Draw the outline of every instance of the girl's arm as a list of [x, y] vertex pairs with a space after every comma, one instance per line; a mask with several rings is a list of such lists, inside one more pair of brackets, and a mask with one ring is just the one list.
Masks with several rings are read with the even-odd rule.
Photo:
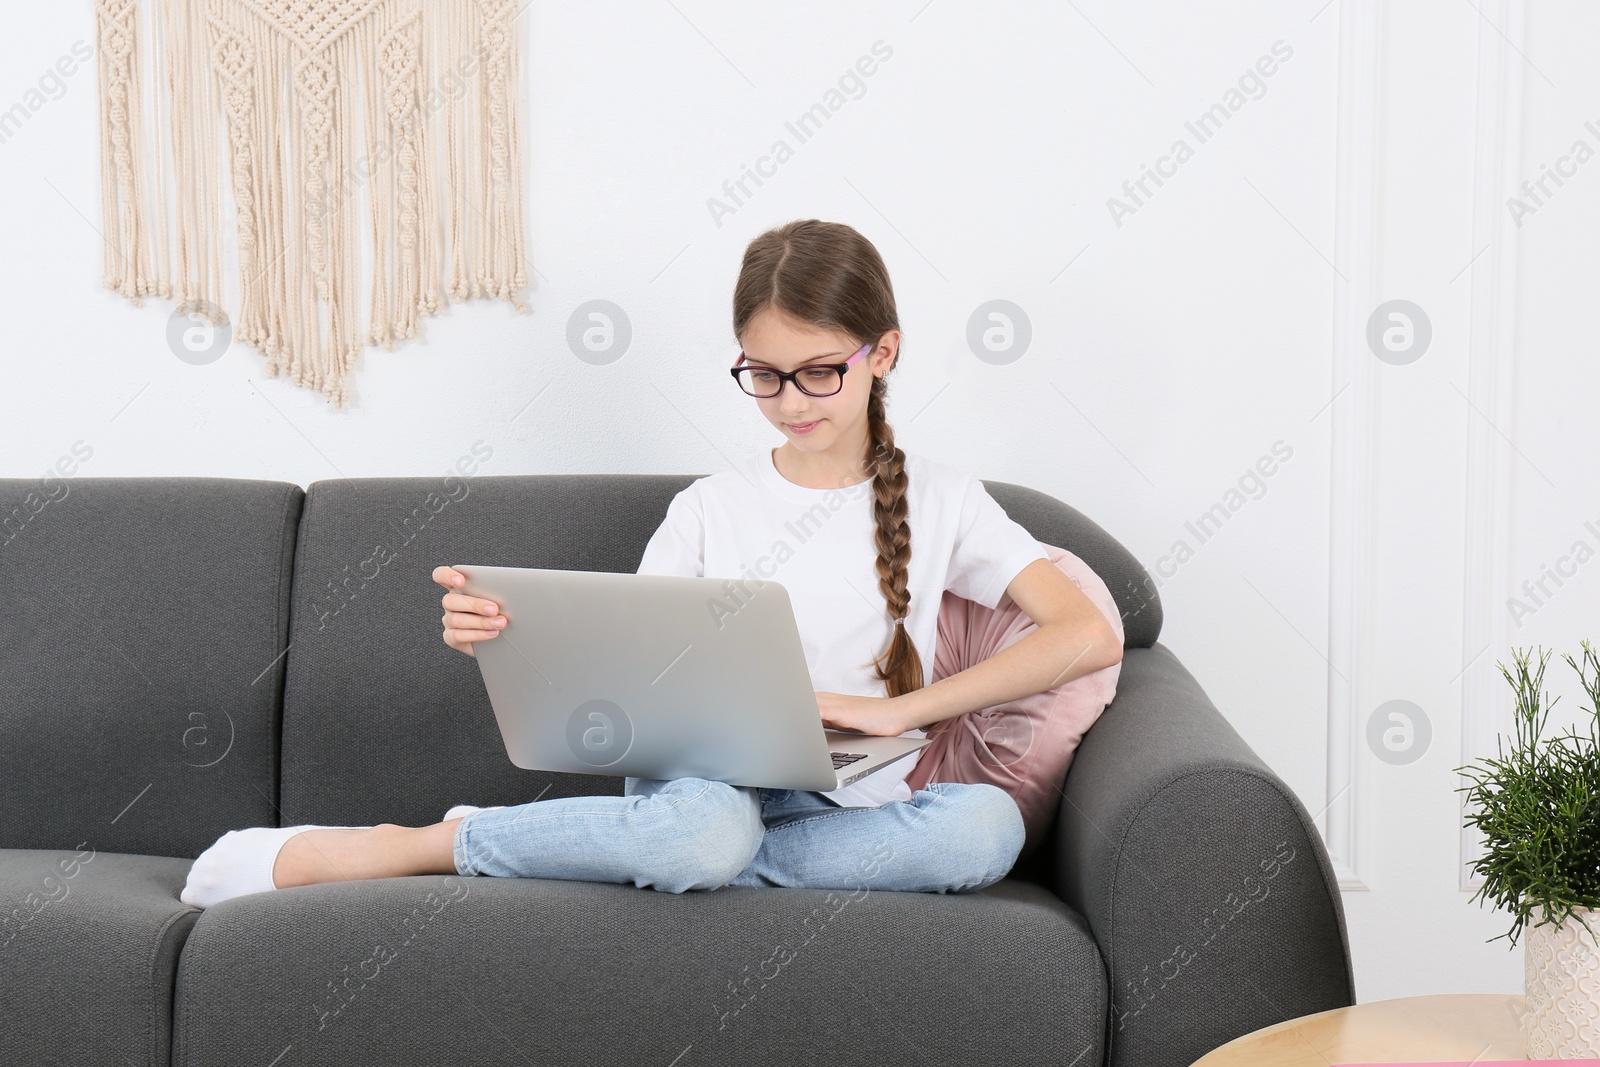
[[1006, 593], [1038, 627], [1034, 632], [973, 666], [894, 699], [905, 729], [924, 727], [955, 716], [1043, 692], [1078, 677], [1117, 664], [1123, 657], [1122, 641], [1098, 607], [1078, 587], [1076, 583], [1047, 558], [1029, 563], [1007, 586]]

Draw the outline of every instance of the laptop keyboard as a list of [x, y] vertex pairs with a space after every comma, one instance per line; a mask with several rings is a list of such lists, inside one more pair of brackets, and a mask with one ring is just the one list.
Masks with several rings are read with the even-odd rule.
[[834, 769], [837, 770], [866, 757], [867, 754], [861, 753], [837, 752], [829, 752], [832, 758]]

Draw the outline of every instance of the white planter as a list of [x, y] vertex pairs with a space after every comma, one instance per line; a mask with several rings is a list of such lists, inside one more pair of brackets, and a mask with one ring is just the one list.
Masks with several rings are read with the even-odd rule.
[[[1527, 1056], [1531, 1059], [1572, 1059], [1600, 1056], [1600, 948], [1595, 939], [1600, 933], [1600, 912], [1595, 909], [1576, 909], [1564, 924], [1525, 925], [1522, 934], [1524, 946], [1526, 1012], [1522, 1024], [1527, 1041]], [[1584, 915], [1595, 934], [1588, 932], [1577, 916]]]

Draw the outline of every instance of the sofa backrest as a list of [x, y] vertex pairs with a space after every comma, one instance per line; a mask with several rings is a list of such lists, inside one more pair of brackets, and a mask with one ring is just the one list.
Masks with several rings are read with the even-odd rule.
[[[423, 824], [439, 820], [452, 803], [506, 804], [553, 797], [621, 792], [623, 778], [525, 771], [509, 764], [475, 660], [442, 644], [442, 590], [430, 577], [439, 564], [495, 565], [634, 572], [670, 500], [696, 476], [596, 474], [352, 479], [315, 482], [307, 491], [296, 557], [283, 716], [280, 824]], [[1050, 495], [1010, 483], [984, 482], [996, 500], [1037, 538], [1079, 554], [1108, 584], [1123, 611], [1128, 646], [1149, 646], [1159, 634], [1160, 608], [1147, 574], [1136, 559], [1092, 521]]]
[[510, 764], [475, 660], [447, 647], [441, 640], [444, 589], [433, 582], [430, 573], [441, 563], [633, 571], [674, 494], [694, 479], [690, 476], [598, 474], [356, 479], [315, 482], [307, 491], [294, 578], [291, 642], [283, 705], [282, 823], [419, 825], [438, 821], [452, 803], [498, 804], [561, 796], [621, 792], [622, 778], [525, 771]]
[[0, 625], [0, 848], [72, 849], [192, 857], [232, 827], [275, 824], [278, 723], [289, 621], [289, 583], [304, 492], [297, 484], [276, 481], [197, 477], [80, 477], [0, 480], [0, 580], [8, 590]]
[[1010, 483], [984, 480], [984, 485], [1009, 516], [1030, 531], [1037, 540], [1060, 547], [1082, 558], [1106, 584], [1118, 605], [1125, 630], [1125, 648], [1151, 648], [1159, 637], [1163, 615], [1156, 584], [1146, 568], [1118, 541], [1091, 519], [1058, 499], [1035, 489]]

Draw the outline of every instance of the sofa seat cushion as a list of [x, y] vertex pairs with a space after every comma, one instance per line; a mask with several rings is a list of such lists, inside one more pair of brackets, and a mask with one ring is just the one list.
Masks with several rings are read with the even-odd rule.
[[1008, 1060], [1099, 1064], [1107, 1007], [1104, 965], [1081, 917], [1044, 888], [1012, 878], [968, 895], [737, 887], [674, 894], [614, 883], [437, 875], [313, 885], [235, 897], [206, 909], [187, 943], [178, 979], [173, 1063], [185, 1067], [222, 1063], [346, 1064], [350, 1063], [721, 1064], [825, 1062], [936, 1065]]
[[200, 912], [177, 899], [192, 860], [97, 851], [88, 844], [76, 850], [0, 849], [0, 1004], [6, 1008], [0, 1031], [0, 1063], [72, 1063], [164, 1067], [168, 1063], [172, 999], [179, 951]]

